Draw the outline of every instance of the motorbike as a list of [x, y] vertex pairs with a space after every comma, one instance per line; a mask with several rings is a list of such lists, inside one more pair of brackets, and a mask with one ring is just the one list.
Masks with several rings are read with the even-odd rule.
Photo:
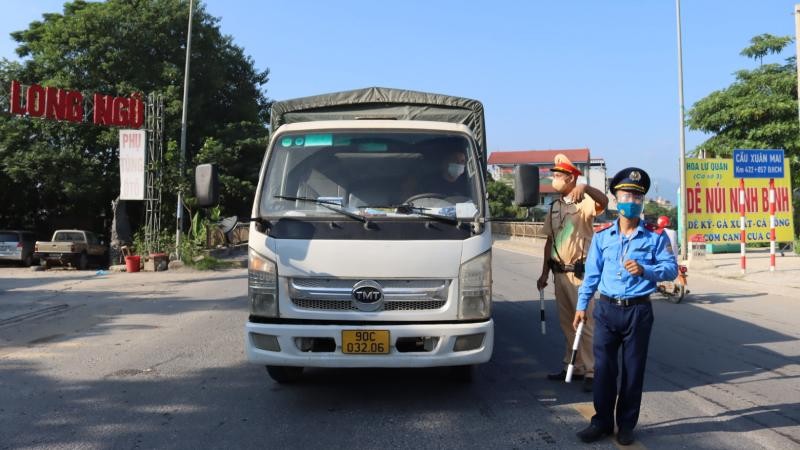
[[675, 304], [680, 303], [689, 292], [687, 286], [688, 268], [684, 265], [679, 265], [679, 272], [676, 279], [672, 281], [665, 281], [657, 283], [657, 291], [663, 295], [668, 301]]

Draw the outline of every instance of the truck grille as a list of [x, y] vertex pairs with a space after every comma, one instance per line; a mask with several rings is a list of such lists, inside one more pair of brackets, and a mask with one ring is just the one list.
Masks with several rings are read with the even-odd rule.
[[[362, 280], [312, 278], [294, 278], [289, 281], [290, 296], [294, 305], [301, 309], [321, 311], [359, 311], [353, 303], [351, 293], [353, 286]], [[375, 280], [382, 286], [384, 294], [384, 306], [382, 311], [418, 311], [439, 309], [445, 306], [450, 285], [450, 280]]]

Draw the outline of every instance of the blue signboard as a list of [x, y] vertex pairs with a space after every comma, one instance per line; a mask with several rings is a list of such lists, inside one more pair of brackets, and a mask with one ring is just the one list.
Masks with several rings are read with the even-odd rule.
[[735, 178], [784, 178], [784, 150], [780, 149], [733, 149], [733, 166]]

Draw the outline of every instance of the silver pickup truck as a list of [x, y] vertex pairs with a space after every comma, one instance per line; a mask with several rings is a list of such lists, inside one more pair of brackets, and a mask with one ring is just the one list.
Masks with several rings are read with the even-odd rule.
[[107, 248], [94, 233], [82, 230], [56, 230], [50, 242], [36, 241], [34, 257], [39, 259], [42, 265], [47, 267], [53, 265], [70, 265], [84, 271], [90, 263], [106, 264], [107, 256]]

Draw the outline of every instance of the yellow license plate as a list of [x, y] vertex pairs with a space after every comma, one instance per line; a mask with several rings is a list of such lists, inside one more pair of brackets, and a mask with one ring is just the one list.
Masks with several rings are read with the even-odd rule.
[[389, 346], [390, 334], [388, 330], [342, 330], [342, 352], [346, 354], [389, 354]]

